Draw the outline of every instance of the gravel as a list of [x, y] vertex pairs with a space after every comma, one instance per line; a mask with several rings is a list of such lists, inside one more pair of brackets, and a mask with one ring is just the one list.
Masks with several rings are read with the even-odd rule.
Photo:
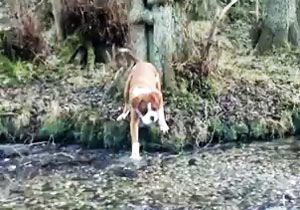
[[144, 209], [256, 209], [263, 210], [300, 209], [300, 141], [292, 139], [237, 145], [226, 145], [199, 151], [189, 154], [174, 155], [166, 153], [143, 153], [143, 159], [139, 162], [131, 162], [128, 152], [113, 154], [103, 150], [84, 150], [74, 144], [65, 148], [58, 145], [40, 144], [34, 146], [29, 154], [11, 155], [0, 159], [0, 187], [1, 191], [0, 206], [9, 209]]

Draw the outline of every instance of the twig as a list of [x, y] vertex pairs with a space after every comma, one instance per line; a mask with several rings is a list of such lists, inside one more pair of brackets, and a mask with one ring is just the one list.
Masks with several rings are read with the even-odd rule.
[[75, 160], [75, 157], [72, 155], [64, 152], [60, 152], [54, 155], [57, 157], [58, 156], [63, 156], [69, 158], [73, 161]]
[[258, 24], [259, 21], [259, 0], [256, 0], [256, 20]]
[[47, 141], [41, 141], [43, 142], [38, 142], [30, 143], [29, 146], [32, 147], [37, 146], [44, 145], [48, 143]]
[[6, 112], [8, 113], [0, 113], [0, 117], [11, 117], [19, 115], [18, 114], [10, 112]]
[[204, 149], [208, 148], [211, 144], [212, 143], [215, 132], [215, 127], [211, 135], [211, 137], [208, 143], [203, 147]]
[[209, 50], [212, 44], [212, 39], [213, 41], [217, 30], [217, 27], [227, 12], [238, 0], [233, 0], [226, 6], [225, 6], [221, 12], [221, 14], [217, 17], [216, 17], [214, 21], [211, 29], [207, 40], [207, 44], [205, 48], [205, 52], [204, 52], [202, 57], [205, 58], [206, 58], [209, 53]]
[[215, 35], [217, 27], [218, 26], [220, 22], [231, 7], [237, 2], [239, 1], [237, 0], [233, 0], [226, 6], [225, 6], [221, 12], [221, 14], [215, 19], [211, 30], [208, 39], [213, 39]]

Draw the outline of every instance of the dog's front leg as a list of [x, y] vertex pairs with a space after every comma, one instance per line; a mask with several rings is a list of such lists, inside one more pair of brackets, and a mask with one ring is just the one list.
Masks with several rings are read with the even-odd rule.
[[129, 102], [129, 98], [130, 84], [132, 77], [133, 76], [129, 76], [128, 81], [127, 79], [124, 91], [124, 98], [125, 104], [122, 114], [116, 119], [118, 120], [116, 121], [125, 120], [129, 113], [130, 107]]
[[138, 140], [139, 136], [138, 134], [139, 130], [139, 119], [134, 110], [132, 108], [131, 113], [130, 130], [131, 135], [132, 151], [131, 156], [130, 158], [134, 160], [139, 160], [141, 159], [139, 149], [140, 149], [140, 145]]
[[129, 105], [126, 103], [123, 110], [122, 114], [118, 116], [117, 121], [124, 120], [125, 120], [128, 115], [130, 110], [129, 109]]
[[158, 122], [160, 129], [163, 133], [167, 133], [169, 129], [168, 125], [167, 124], [165, 118], [164, 109], [165, 108], [161, 107], [158, 112], [159, 118]]

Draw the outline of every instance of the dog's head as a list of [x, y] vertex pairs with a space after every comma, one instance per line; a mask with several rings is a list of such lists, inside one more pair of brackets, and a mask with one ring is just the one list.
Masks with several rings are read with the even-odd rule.
[[143, 94], [138, 96], [133, 99], [132, 105], [136, 112], [138, 117], [142, 120], [143, 124], [148, 125], [149, 125], [156, 122], [158, 120], [159, 114], [158, 116], [158, 111], [160, 107], [161, 100], [161, 96], [160, 93], [156, 92], [154, 92], [147, 94]]

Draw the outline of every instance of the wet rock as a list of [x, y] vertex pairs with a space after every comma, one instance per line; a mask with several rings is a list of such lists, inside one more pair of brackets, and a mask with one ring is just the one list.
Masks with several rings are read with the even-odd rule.
[[0, 159], [3, 159], [9, 157], [19, 156], [23, 154], [28, 154], [30, 150], [30, 147], [28, 145], [20, 144], [16, 144], [12, 145], [0, 145]]
[[126, 168], [120, 167], [116, 167], [112, 169], [112, 171], [115, 176], [129, 178], [137, 178], [137, 174], [134, 170]]
[[111, 165], [113, 162], [114, 161], [108, 160], [96, 160], [92, 162], [92, 165], [97, 169], [103, 170], [104, 169]]
[[197, 164], [197, 160], [195, 158], [191, 158], [188, 162], [188, 165], [191, 166], [196, 166]]

